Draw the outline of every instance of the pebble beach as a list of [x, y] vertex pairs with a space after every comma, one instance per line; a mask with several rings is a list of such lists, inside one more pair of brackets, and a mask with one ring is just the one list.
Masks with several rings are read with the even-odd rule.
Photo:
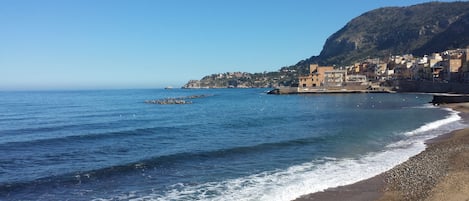
[[[314, 201], [318, 200], [325, 201], [329, 200], [374, 201], [409, 200], [435, 201], [442, 200], [469, 200], [469, 128], [458, 130], [428, 141], [426, 150], [386, 172], [372, 178], [350, 185], [334, 188], [300, 197], [296, 201]], [[469, 103], [444, 104], [442, 107], [448, 107], [458, 111], [465, 122], [469, 122]]]

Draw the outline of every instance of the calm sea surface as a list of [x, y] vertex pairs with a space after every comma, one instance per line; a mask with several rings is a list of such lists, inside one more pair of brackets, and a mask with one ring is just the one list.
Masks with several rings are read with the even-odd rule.
[[[186, 90], [131, 90], [0, 92], [0, 200], [270, 200], [291, 200], [301, 195], [340, 185], [349, 184], [375, 175], [387, 170], [423, 150], [425, 140], [464, 126], [456, 112], [434, 107], [428, 104], [432, 96], [419, 94], [347, 94], [325, 95], [266, 95], [264, 89], [232, 89]], [[144, 100], [195, 95], [211, 95], [191, 100], [194, 104], [180, 105], [165, 105], [145, 104]]]

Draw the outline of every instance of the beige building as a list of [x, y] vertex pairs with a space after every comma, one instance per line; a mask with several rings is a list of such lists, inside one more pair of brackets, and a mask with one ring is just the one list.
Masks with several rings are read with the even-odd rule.
[[459, 72], [461, 67], [462, 67], [462, 60], [460, 59], [450, 59], [449, 62], [449, 72], [454, 73]]
[[462, 59], [449, 59], [447, 62], [448, 65], [446, 67], [446, 80], [450, 81], [459, 81], [460, 79], [460, 71], [462, 75], [463, 70], [462, 67]]
[[324, 86], [325, 82], [325, 78], [326, 72], [334, 71], [334, 67], [330, 66], [320, 66], [316, 64], [311, 64], [310, 67], [310, 71], [309, 75], [305, 76], [299, 76], [299, 87], [319, 87]]

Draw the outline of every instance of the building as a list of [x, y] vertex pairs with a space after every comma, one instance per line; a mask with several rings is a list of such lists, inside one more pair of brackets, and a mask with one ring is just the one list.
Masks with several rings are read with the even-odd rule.
[[459, 72], [461, 70], [462, 66], [462, 60], [460, 59], [450, 59], [449, 62], [449, 72], [454, 73]]
[[350, 83], [357, 83], [361, 84], [362, 83], [366, 83], [367, 81], [367, 77], [364, 75], [347, 75], [347, 82]]
[[345, 70], [330, 70], [324, 72], [324, 86], [333, 87], [339, 87], [344, 85], [344, 84], [347, 80], [347, 71]]
[[305, 76], [299, 76], [299, 87], [318, 87], [325, 86], [325, 76], [326, 72], [333, 71], [334, 71], [334, 67], [330, 66], [320, 66], [316, 64], [311, 64], [310, 67], [309, 75]]
[[438, 67], [436, 66], [440, 63], [439, 62], [443, 61], [443, 57], [438, 53], [433, 53], [429, 60], [429, 65], [431, 68]]

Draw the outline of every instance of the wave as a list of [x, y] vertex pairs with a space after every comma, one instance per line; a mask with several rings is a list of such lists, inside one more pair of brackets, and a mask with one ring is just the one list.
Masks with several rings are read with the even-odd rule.
[[409, 157], [418, 153], [424, 149], [424, 144], [418, 144], [404, 151], [396, 149], [367, 155], [359, 159], [352, 159], [348, 158], [344, 159], [326, 158], [321, 159], [299, 165], [293, 166], [285, 170], [270, 171], [239, 178], [218, 182], [210, 182], [198, 185], [184, 184], [180, 183], [172, 186], [173, 189], [163, 194], [151, 193], [153, 194], [138, 196], [138, 200], [204, 200], [224, 201], [251, 200], [267, 200], [271, 201], [282, 200], [292, 200], [300, 196], [308, 193], [321, 191], [331, 187], [351, 184], [359, 181], [363, 179], [369, 178], [388, 170], [394, 166], [408, 159]]
[[140, 171], [160, 169], [170, 169], [172, 165], [188, 162], [211, 160], [215, 160], [219, 158], [229, 157], [234, 155], [253, 154], [260, 152], [267, 152], [284, 148], [289, 147], [303, 146], [309, 144], [321, 143], [328, 139], [321, 137], [316, 137], [312, 138], [305, 138], [273, 143], [267, 143], [250, 146], [237, 147], [226, 149], [222, 149], [210, 151], [192, 152], [185, 152], [177, 153], [140, 160], [126, 164], [106, 167], [98, 169], [73, 172], [59, 175], [44, 177], [28, 181], [13, 181], [9, 183], [0, 183], [0, 191], [10, 191], [13, 189], [20, 189], [29, 186], [46, 186], [59, 183], [64, 185], [67, 184], [73, 184], [78, 182], [85, 183], [89, 181], [102, 180], [110, 177], [135, 173], [139, 173]]
[[7, 123], [14, 121], [22, 121], [32, 119], [29, 117], [25, 116], [21, 117], [20, 115], [20, 117], [16, 117], [11, 115], [3, 115], [5, 116], [0, 116], [0, 123], [5, 122], [9, 122]]
[[[9, 116], [5, 118], [0, 118], [0, 122], [3, 121], [6, 123], [13, 121], [22, 121], [27, 120], [23, 124], [21, 128], [13, 129], [5, 129], [0, 131], [5, 134], [16, 134], [14, 135], [27, 134], [41, 132], [50, 132], [59, 131], [67, 129], [79, 129], [91, 127], [95, 128], [104, 127], [103, 123], [108, 123], [108, 121], [100, 122], [99, 119], [105, 118], [109, 118], [126, 116], [130, 116], [132, 114], [115, 113], [111, 113], [107, 112], [105, 113], [88, 113], [76, 115], [70, 115], [66, 118], [74, 119], [75, 123], [70, 123], [69, 121], [65, 121], [61, 119], [46, 117], [35, 117], [27, 116], [15, 117]], [[98, 119], [98, 121], [94, 123], [87, 123], [91, 119]], [[29, 125], [38, 125], [35, 127], [26, 127]], [[122, 118], [118, 119], [115, 119], [115, 121], [122, 120]]]
[[[197, 184], [179, 183], [172, 186], [166, 191], [162, 193], [134, 192], [126, 198], [140, 200], [287, 200], [291, 200], [305, 194], [337, 186], [350, 184], [373, 176], [385, 171], [415, 155], [425, 148], [423, 139], [429, 137], [428, 132], [432, 135], [442, 134], [456, 127], [450, 126], [459, 120], [443, 121], [449, 119], [456, 119], [453, 111], [444, 119], [426, 124], [412, 131], [406, 132], [401, 134], [405, 139], [387, 147], [383, 151], [366, 154], [358, 158], [339, 158], [325, 157], [283, 169], [273, 170], [227, 180]], [[322, 144], [334, 141], [337, 136], [327, 136], [303, 138], [283, 141], [207, 151], [174, 153], [140, 160], [135, 157], [136, 162], [124, 164], [99, 168], [93, 170], [77, 171], [61, 175], [42, 178], [33, 181], [13, 184], [0, 184], [0, 195], [14, 188], [20, 189], [32, 183], [36, 186], [50, 186], [70, 183], [105, 180], [109, 177], [127, 175], [140, 172], [145, 169], [149, 171], [162, 167], [170, 167], [186, 161], [202, 160], [263, 152], [269, 152], [273, 150], [317, 144]], [[165, 132], [183, 133], [183, 130], [173, 130], [177, 129], [189, 129], [182, 127], [177, 128], [169, 127], [155, 127], [151, 128], [141, 128], [122, 131], [108, 132], [35, 141], [32, 143], [50, 143], [51, 141], [59, 143], [72, 143], [76, 141], [91, 140], [107, 140], [116, 137], [142, 135]], [[403, 142], [407, 146], [402, 146], [398, 144]], [[16, 147], [22, 144], [15, 144]]]
[[337, 158], [325, 157], [281, 170], [268, 171], [234, 179], [230, 179], [219, 182], [209, 182], [201, 184], [193, 184], [179, 183], [172, 186], [170, 190], [163, 193], [150, 193], [138, 195], [139, 193], [134, 193], [130, 198], [137, 200], [153, 200], [157, 201], [170, 200], [212, 200], [216, 201], [253, 200], [267, 200], [271, 201], [282, 200], [292, 200], [306, 194], [321, 191], [330, 188], [355, 183], [361, 180], [369, 178], [384, 172], [405, 161], [424, 150], [426, 146], [424, 142], [429, 139], [465, 126], [459, 122], [460, 118], [457, 112], [450, 110], [450, 114], [444, 119], [428, 123], [412, 131], [403, 133], [406, 138], [392, 144], [381, 151], [377, 152], [369, 153], [358, 158]]
[[451, 109], [443, 108], [445, 110], [449, 111], [450, 113], [446, 118], [432, 122], [423, 125], [417, 129], [409, 132], [404, 133], [404, 135], [408, 136], [412, 136], [421, 134], [438, 128], [444, 125], [461, 120], [461, 117], [459, 116], [459, 112], [455, 111]]
[[[411, 107], [409, 108], [424, 109], [428, 109], [441, 108], [439, 107], [438, 107], [430, 103], [428, 103], [418, 106]], [[406, 108], [405, 106], [404, 108]]]
[[2, 133], [4, 133], [4, 135], [19, 135], [35, 133], [46, 132], [51, 132], [64, 130], [69, 129], [77, 129], [81, 127], [95, 126], [99, 125], [99, 123], [85, 124], [74, 124], [58, 125], [56, 124], [60, 122], [47, 122], [48, 124], [52, 124], [52, 126], [42, 126], [30, 128], [11, 129], [9, 130], [2, 130]]
[[[33, 136], [18, 139], [16, 136], [11, 136], [12, 139], [8, 139], [7, 137], [3, 137], [5, 142], [1, 143], [0, 142], [0, 146], [24, 146], [46, 144], [62, 143], [63, 144], [76, 141], [78, 140], [83, 141], [89, 141], [103, 139], [115, 138], [119, 138], [129, 136], [149, 135], [157, 133], [167, 133], [184, 130], [184, 128], [169, 127], [161, 126], [156, 127], [142, 128], [106, 132], [96, 133], [90, 133], [82, 134], [78, 133], [61, 136], [54, 136], [49, 133], [45, 135], [36, 134]], [[33, 129], [36, 131], [49, 131], [50, 127], [45, 127]], [[100, 125], [101, 124], [82, 124], [81, 127]], [[70, 126], [63, 126], [60, 128], [65, 128]], [[53, 127], [54, 129], [59, 130], [59, 128]]]

